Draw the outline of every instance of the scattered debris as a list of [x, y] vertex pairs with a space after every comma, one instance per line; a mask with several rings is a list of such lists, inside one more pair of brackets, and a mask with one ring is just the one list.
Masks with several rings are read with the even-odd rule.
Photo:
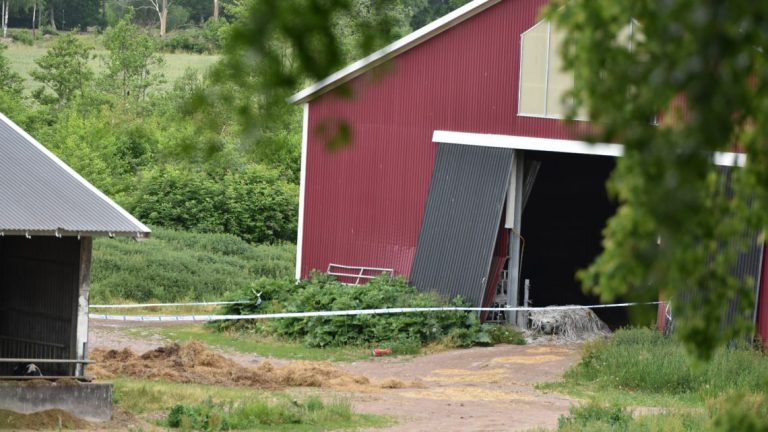
[[393, 353], [392, 349], [388, 348], [384, 349], [380, 348], [377, 348], [372, 351], [374, 357], [380, 357], [386, 355], [390, 355]]
[[411, 398], [439, 400], [460, 401], [503, 401], [514, 400], [523, 401], [532, 400], [533, 397], [525, 394], [474, 387], [439, 387], [425, 390], [400, 392], [400, 395]]
[[529, 356], [520, 356], [498, 357], [491, 360], [491, 363], [498, 364], [535, 364], [551, 362], [560, 360], [564, 357], [553, 355], [541, 355]]
[[140, 355], [126, 349], [120, 351], [114, 350], [94, 349], [89, 356], [98, 363], [88, 368], [89, 374], [98, 379], [107, 379], [119, 376], [148, 379], [159, 379], [183, 383], [247, 386], [268, 389], [276, 389], [286, 387], [326, 387], [361, 390], [362, 391], [383, 388], [401, 388], [408, 387], [408, 383], [389, 380], [381, 382], [372, 382], [365, 376], [349, 374], [329, 362], [296, 361], [279, 368], [267, 361], [263, 362], [256, 367], [246, 367], [208, 349], [202, 343], [192, 342], [186, 345], [173, 344], [155, 349]]
[[531, 327], [529, 331], [529, 338], [534, 339], [543, 336], [553, 336], [551, 340], [560, 340], [567, 343], [583, 341], [610, 334], [610, 329], [593, 311], [587, 308], [565, 309], [555, 309], [549, 310], [545, 308], [531, 311], [530, 316]]

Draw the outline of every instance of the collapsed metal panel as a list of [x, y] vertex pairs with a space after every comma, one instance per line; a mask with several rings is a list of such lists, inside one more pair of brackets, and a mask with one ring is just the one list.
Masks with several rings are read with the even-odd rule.
[[[746, 242], [750, 246], [738, 255], [736, 262], [731, 270], [731, 274], [742, 284], [747, 284], [752, 287], [756, 301], [760, 294], [760, 281], [763, 270], [764, 248], [759, 231], [745, 227], [741, 234], [739, 239], [733, 239], [739, 242]], [[733, 326], [739, 314], [744, 314], [742, 299], [737, 297], [729, 300], [727, 304], [723, 305], [724, 313], [721, 329], [726, 329]], [[733, 178], [733, 167], [719, 167], [718, 171], [722, 177], [722, 190], [728, 197], [732, 197], [734, 193], [732, 188]], [[690, 302], [696, 304], [703, 301], [702, 297], [706, 295], [702, 290], [708, 287], [703, 287], [699, 289], [690, 289], [683, 293], [681, 301]], [[756, 324], [757, 318], [757, 302], [753, 310], [743, 317]], [[719, 249], [723, 252], [734, 247], [733, 243], [721, 245]], [[666, 324], [666, 318], [662, 316], [664, 309], [659, 307], [659, 320]], [[716, 257], [712, 256], [706, 265], [711, 265]]]
[[420, 290], [426, 292], [437, 292], [449, 298], [459, 295], [475, 306], [480, 306], [488, 280], [490, 267], [514, 159], [514, 150], [447, 144], [441, 143], [438, 150], [425, 213], [417, 247], [411, 281]]

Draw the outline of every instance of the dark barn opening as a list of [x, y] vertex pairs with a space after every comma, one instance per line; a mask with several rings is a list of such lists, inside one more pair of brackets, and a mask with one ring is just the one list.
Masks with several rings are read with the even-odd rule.
[[[618, 205], [608, 197], [605, 184], [615, 165], [614, 157], [543, 152], [526, 152], [526, 160], [541, 162], [532, 191], [522, 214], [522, 235], [524, 240], [521, 276], [521, 288], [526, 278], [531, 282], [530, 298], [532, 307], [541, 307], [555, 305], [589, 305], [601, 303], [598, 297], [584, 294], [580, 283], [575, 276], [577, 271], [588, 266], [602, 251], [602, 232], [609, 217], [615, 213]], [[597, 315], [612, 328], [629, 324], [627, 308], [594, 309]]]
[[[73, 237], [33, 237], [28, 239], [24, 236], [1, 236], [0, 241], [0, 358], [69, 359], [76, 359], [76, 337], [81, 241]], [[74, 375], [76, 367], [72, 364], [41, 364], [39, 368], [45, 376], [59, 376]], [[0, 363], [0, 376], [9, 376], [14, 374], [15, 363]]]

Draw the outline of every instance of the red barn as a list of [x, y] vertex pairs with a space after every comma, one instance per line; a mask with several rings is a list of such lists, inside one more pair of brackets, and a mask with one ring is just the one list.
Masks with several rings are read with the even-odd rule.
[[[296, 278], [305, 278], [314, 270], [355, 276], [340, 278], [353, 284], [385, 270], [406, 277], [419, 289], [463, 296], [476, 305], [520, 304], [523, 281], [531, 281], [531, 300], [536, 307], [557, 304], [588, 304], [598, 300], [583, 295], [573, 273], [589, 264], [601, 251], [602, 228], [617, 207], [606, 194], [604, 185], [623, 147], [616, 144], [589, 145], [577, 140], [573, 128], [565, 127], [561, 97], [573, 78], [562, 72], [555, 50], [562, 35], [539, 15], [547, 0], [476, 0], [294, 95], [292, 102], [305, 104], [297, 265]], [[343, 119], [352, 129], [351, 144], [339, 150], [330, 150], [320, 131]], [[757, 246], [739, 260], [740, 276], [761, 279], [764, 249]], [[745, 163], [743, 154], [717, 154], [714, 162], [728, 167]], [[767, 334], [768, 302], [760, 295], [760, 321], [763, 336]], [[603, 316], [616, 325], [626, 320], [625, 311]], [[343, 85], [352, 88], [355, 98], [348, 98], [336, 90]]]

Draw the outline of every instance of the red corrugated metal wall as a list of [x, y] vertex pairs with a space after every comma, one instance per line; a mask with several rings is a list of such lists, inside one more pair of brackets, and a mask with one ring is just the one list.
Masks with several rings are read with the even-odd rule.
[[768, 346], [768, 277], [766, 277], [766, 271], [768, 268], [768, 247], [765, 246], [763, 256], [763, 263], [760, 287], [760, 291], [758, 295], [757, 333], [762, 339], [765, 346]]
[[[410, 275], [428, 194], [437, 147], [431, 140], [434, 129], [556, 138], [572, 137], [561, 121], [517, 116], [520, 34], [538, 22], [540, 10], [547, 0], [506, 0], [472, 18], [397, 57], [391, 62], [392, 70], [378, 79], [366, 74], [352, 81], [356, 98], [346, 99], [329, 93], [310, 102], [302, 260], [301, 272], [304, 277], [313, 269], [325, 271], [329, 263], [375, 267], [394, 268], [397, 274]], [[339, 151], [330, 151], [315, 133], [320, 124], [340, 117], [348, 121], [354, 131], [351, 145]]]

